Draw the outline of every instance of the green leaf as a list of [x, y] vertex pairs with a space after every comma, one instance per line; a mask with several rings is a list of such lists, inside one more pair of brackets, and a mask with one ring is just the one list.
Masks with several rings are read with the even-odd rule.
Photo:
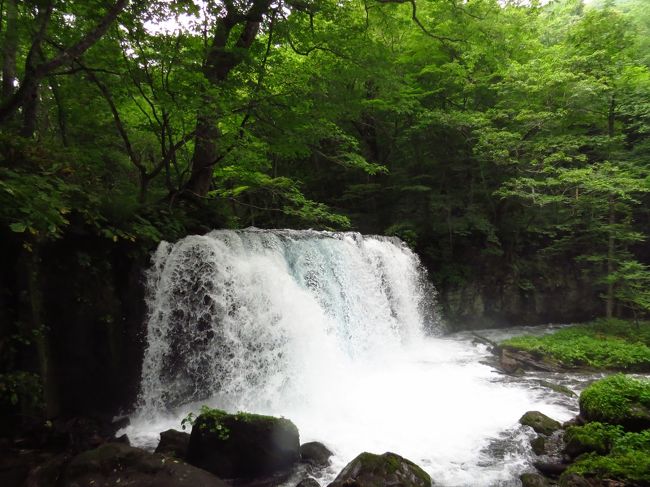
[[14, 232], [19, 233], [24, 233], [27, 228], [27, 227], [24, 223], [16, 222], [18, 223], [13, 223], [9, 225], [11, 230]]

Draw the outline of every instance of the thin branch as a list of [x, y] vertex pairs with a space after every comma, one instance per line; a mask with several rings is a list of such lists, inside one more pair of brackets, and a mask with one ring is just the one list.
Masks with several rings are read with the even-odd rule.
[[417, 15], [417, 6], [415, 0], [376, 0], [377, 2], [382, 3], [395, 3], [399, 4], [410, 3], [412, 11], [412, 19], [421, 30], [425, 34], [441, 42], [465, 42], [461, 39], [452, 38], [445, 36], [437, 35], [428, 30], [419, 19]]

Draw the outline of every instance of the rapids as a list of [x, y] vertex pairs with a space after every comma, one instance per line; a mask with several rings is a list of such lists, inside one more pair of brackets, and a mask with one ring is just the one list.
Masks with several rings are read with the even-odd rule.
[[575, 414], [575, 401], [536, 385], [534, 376], [516, 380], [502, 375], [486, 362], [490, 353], [467, 333], [447, 335], [435, 309], [435, 290], [431, 287], [416, 255], [398, 239], [347, 233], [250, 229], [241, 231], [221, 230], [202, 236], [190, 236], [174, 244], [160, 243], [148, 276], [148, 328], [140, 397], [126, 432], [134, 445], [154, 448], [161, 430], [180, 427], [181, 418], [205, 404], [235, 412], [244, 411], [288, 417], [298, 426], [302, 442], [320, 440], [335, 452], [330, 468], [322, 473], [321, 484], [326, 485], [357, 453], [393, 451], [421, 465], [442, 486], [476, 486], [519, 485], [518, 474], [530, 468], [530, 432], [516, 422], [526, 410], [539, 410], [561, 421]]

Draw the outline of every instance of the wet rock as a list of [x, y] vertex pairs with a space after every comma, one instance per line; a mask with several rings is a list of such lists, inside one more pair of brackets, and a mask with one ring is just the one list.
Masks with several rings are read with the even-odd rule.
[[537, 370], [549, 372], [556, 372], [562, 370], [559, 366], [545, 361], [541, 358], [535, 356], [529, 352], [509, 347], [499, 347], [497, 350], [499, 354], [499, 363], [502, 370], [507, 373], [519, 373], [518, 370]]
[[546, 452], [546, 437], [540, 435], [533, 439], [530, 443], [534, 453], [539, 456], [540, 455], [544, 455]]
[[299, 482], [296, 486], [297, 487], [320, 487], [320, 484], [315, 479], [311, 478], [306, 478]]
[[56, 487], [72, 487], [85, 486], [104, 487], [122, 485], [131, 485], [141, 487], [227, 487], [223, 481], [207, 472], [176, 459], [171, 459], [158, 454], [152, 454], [140, 449], [117, 443], [109, 443], [92, 450], [81, 453], [72, 459], [66, 468], [62, 479]]
[[396, 454], [389, 452], [379, 455], [364, 452], [359, 455], [348, 464], [328, 487], [384, 487], [389, 486], [412, 487], [430, 487], [432, 483], [430, 476], [414, 463]]
[[548, 435], [561, 428], [561, 424], [558, 422], [538, 411], [528, 411], [520, 418], [519, 422], [520, 424], [532, 427], [534, 431], [540, 434]]
[[522, 487], [547, 487], [550, 485], [547, 479], [541, 475], [534, 473], [524, 473], [519, 477], [522, 483]]
[[568, 468], [567, 464], [560, 463], [544, 462], [533, 462], [533, 466], [541, 473], [546, 476], [555, 477], [560, 475]]
[[325, 445], [319, 442], [309, 442], [300, 446], [300, 450], [301, 460], [305, 463], [307, 463], [315, 467], [323, 468], [328, 466], [330, 462], [329, 459], [333, 454]]
[[129, 437], [125, 434], [124, 434], [113, 439], [112, 442], [118, 443], [122, 443], [128, 445], [130, 445], [130, 441]]
[[172, 429], [170, 429], [160, 433], [160, 440], [155, 452], [169, 456], [184, 459], [186, 456], [190, 439], [190, 435], [191, 434]]
[[524, 371], [520, 362], [514, 357], [506, 350], [501, 350], [499, 358], [499, 366], [503, 372], [513, 375], [523, 375]]
[[572, 426], [581, 426], [585, 424], [585, 422], [583, 418], [579, 415], [577, 415], [577, 416], [567, 421], [562, 424], [562, 428], [566, 429]]
[[288, 470], [300, 460], [300, 447], [298, 431], [295, 425], [287, 419], [243, 413], [229, 414], [219, 410], [212, 410], [207, 414], [201, 414], [195, 421], [190, 438], [186, 458], [189, 463], [224, 478], [246, 478], [259, 477], [276, 472]]
[[49, 459], [31, 470], [27, 479], [23, 485], [23, 487], [58, 487], [58, 483], [70, 459], [69, 454], [61, 454]]
[[600, 485], [600, 482], [594, 482], [587, 480], [585, 477], [572, 473], [561, 476], [559, 483], [559, 487], [595, 487]]

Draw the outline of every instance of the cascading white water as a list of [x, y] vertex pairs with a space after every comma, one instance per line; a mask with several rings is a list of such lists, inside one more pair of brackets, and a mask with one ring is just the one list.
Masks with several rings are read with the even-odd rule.
[[[180, 419], [203, 403], [232, 411], [240, 410], [288, 417], [298, 425], [302, 441], [318, 440], [327, 444], [336, 454], [324, 480], [330, 478], [360, 451], [393, 451], [420, 463], [440, 485], [507, 485], [525, 465], [525, 432], [516, 426], [517, 419], [528, 409], [541, 409], [561, 419], [568, 417], [567, 411], [541, 399], [526, 389], [497, 381], [493, 369], [477, 362], [480, 354], [465, 342], [433, 337], [442, 333], [433, 305], [433, 293], [416, 255], [397, 239], [348, 233], [250, 229], [241, 231], [219, 230], [204, 236], [190, 236], [174, 244], [160, 243], [148, 280], [148, 328], [139, 405], [126, 432], [134, 443], [151, 447], [161, 430], [180, 426]], [[495, 448], [505, 431], [510, 434], [507, 448]]]

